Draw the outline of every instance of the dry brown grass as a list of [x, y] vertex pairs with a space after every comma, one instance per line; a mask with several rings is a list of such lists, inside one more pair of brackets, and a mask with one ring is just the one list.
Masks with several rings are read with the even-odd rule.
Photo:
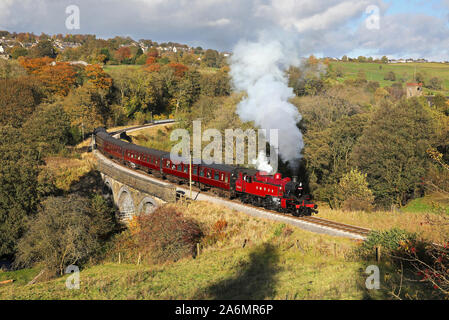
[[96, 161], [92, 153], [85, 153], [81, 155], [81, 159], [74, 158], [56, 157], [49, 157], [45, 159], [46, 165], [46, 169], [53, 175], [55, 179], [55, 183], [56, 187], [60, 189], [65, 191], [69, 191], [71, 185], [94, 168]]
[[211, 245], [204, 244], [204, 251], [208, 251], [225, 250], [235, 248], [250, 247], [257, 246], [267, 242], [276, 244], [281, 247], [290, 248], [299, 245], [298, 249], [319, 255], [327, 255], [345, 258], [352, 252], [355, 242], [352, 240], [313, 233], [306, 231], [277, 222], [266, 219], [252, 217], [240, 212], [218, 205], [201, 201], [195, 201], [182, 204], [169, 204], [166, 206], [172, 206], [183, 212], [186, 217], [192, 218], [199, 222], [204, 233], [209, 234], [213, 232], [214, 226], [218, 221], [226, 221], [227, 225], [222, 232], [226, 235]]
[[[443, 242], [449, 236], [449, 226], [439, 223], [443, 220], [442, 216], [433, 213], [390, 211], [381, 211], [371, 212], [357, 211], [347, 212], [340, 210], [332, 210], [328, 208], [320, 208], [318, 217], [326, 218], [331, 220], [363, 227], [376, 230], [381, 230], [390, 229], [395, 227], [403, 229], [411, 232], [415, 232], [421, 235], [425, 238], [437, 242]], [[429, 224], [428, 218], [436, 222], [434, 224]]]

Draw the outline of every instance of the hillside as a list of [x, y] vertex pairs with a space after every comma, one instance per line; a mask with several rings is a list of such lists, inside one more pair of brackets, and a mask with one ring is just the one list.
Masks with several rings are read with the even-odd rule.
[[[415, 73], [421, 73], [427, 83], [431, 78], [436, 77], [442, 80], [442, 85], [443, 89], [439, 91], [445, 95], [449, 95], [449, 65], [441, 63], [406, 63], [388, 64], [370, 63], [348, 62], [340, 62], [331, 62], [331, 66], [335, 69], [340, 69], [344, 74], [343, 78], [339, 78], [340, 82], [346, 79], [356, 79], [359, 71], [362, 70], [365, 72], [367, 81], [378, 81], [381, 87], [391, 86], [394, 82], [404, 80], [403, 82], [414, 82], [414, 77]], [[396, 76], [396, 81], [392, 81], [384, 80], [384, 76], [390, 71], [394, 72]], [[424, 88], [425, 95], [437, 92], [439, 90], [432, 90]]]

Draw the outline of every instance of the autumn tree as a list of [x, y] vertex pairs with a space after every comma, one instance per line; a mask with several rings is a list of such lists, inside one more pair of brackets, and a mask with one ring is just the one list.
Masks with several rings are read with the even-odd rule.
[[122, 63], [126, 60], [131, 58], [131, 51], [129, 47], [123, 46], [118, 49], [115, 54], [116, 59], [121, 63]]
[[363, 173], [356, 169], [351, 169], [351, 171], [344, 175], [340, 180], [338, 185], [339, 187], [339, 192], [341, 196], [343, 210], [353, 211], [362, 210], [371, 210], [373, 205], [374, 197], [372, 192], [369, 188], [367, 180], [367, 175]]
[[180, 63], [171, 63], [167, 65], [174, 70], [174, 73], [176, 77], [182, 78], [187, 70], [188, 70], [188, 67]]
[[102, 67], [96, 64], [92, 65], [89, 65], [85, 67], [85, 71], [88, 81], [89, 82], [93, 84], [97, 89], [105, 90], [109, 90], [111, 88], [112, 84], [112, 78], [104, 71]]
[[25, 69], [29, 74], [36, 74], [40, 72], [43, 67], [48, 65], [55, 61], [54, 60], [54, 59], [47, 57], [40, 58], [36, 58], [20, 57], [19, 62]]
[[66, 198], [60, 197], [51, 197], [45, 200], [42, 207], [38, 212], [28, 223], [27, 231], [19, 243], [17, 257], [15, 264], [21, 267], [30, 267], [37, 263], [41, 263], [51, 274], [63, 275], [68, 265], [75, 264], [80, 265], [95, 257], [108, 235], [115, 230], [117, 225], [110, 209], [99, 211], [95, 202], [103, 201], [99, 195], [92, 200], [73, 195]]
[[38, 78], [49, 93], [52, 94], [66, 96], [76, 81], [76, 73], [74, 67], [67, 63], [60, 62], [53, 65], [46, 65], [41, 68], [36, 74]]

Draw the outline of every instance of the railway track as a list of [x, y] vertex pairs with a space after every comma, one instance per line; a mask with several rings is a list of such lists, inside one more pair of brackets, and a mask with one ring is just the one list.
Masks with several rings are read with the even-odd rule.
[[[268, 210], [264, 208], [242, 203], [242, 202], [236, 199], [232, 200], [223, 200], [223, 201], [237, 204], [242, 207], [251, 208], [255, 210], [261, 211], [269, 215], [277, 216], [283, 220], [290, 220], [317, 226], [323, 229], [335, 230], [347, 234], [356, 236], [363, 239], [367, 237], [372, 230], [356, 226], [341, 223], [313, 216], [296, 217], [291, 215], [286, 215], [272, 210]], [[114, 136], [124, 132], [135, 131], [156, 125], [169, 123], [175, 121], [162, 121], [159, 123], [155, 123], [127, 128], [109, 133]], [[217, 194], [209, 191], [203, 191], [195, 186], [192, 186], [192, 191], [194, 191], [196, 195], [193, 195], [191, 200], [196, 200], [201, 193], [210, 197], [219, 197]], [[140, 173], [152, 179], [161, 180], [159, 181], [167, 182], [160, 178], [141, 170], [136, 170]], [[115, 160], [111, 160], [116, 164], [123, 167], [123, 165]], [[184, 193], [186, 198], [188, 193], [183, 190], [182, 193]], [[169, 182], [174, 184], [176, 183], [171, 181]]]

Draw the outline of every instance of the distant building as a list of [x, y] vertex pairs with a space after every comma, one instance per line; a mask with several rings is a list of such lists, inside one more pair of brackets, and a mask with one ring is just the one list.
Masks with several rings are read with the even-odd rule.
[[423, 91], [422, 88], [423, 84], [421, 83], [407, 83], [406, 86], [406, 92], [407, 98], [409, 98], [423, 95]]

